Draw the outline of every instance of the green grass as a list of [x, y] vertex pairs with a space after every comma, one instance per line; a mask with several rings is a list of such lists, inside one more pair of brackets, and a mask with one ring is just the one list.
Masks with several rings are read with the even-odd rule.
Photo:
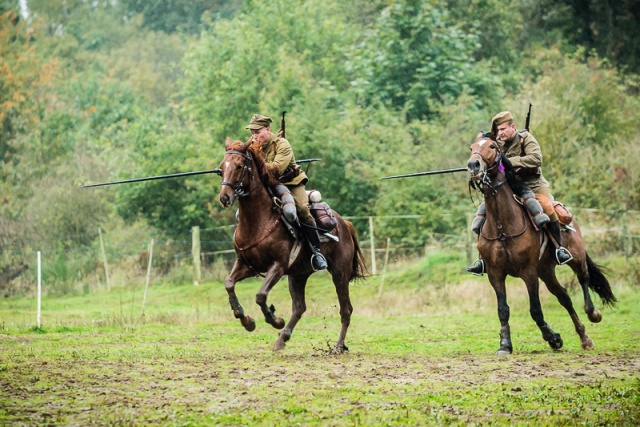
[[[284, 351], [271, 351], [277, 331], [264, 322], [253, 299], [259, 285], [257, 278], [237, 284], [238, 293], [245, 310], [257, 320], [257, 330], [248, 334], [232, 316], [222, 283], [206, 283], [199, 286], [153, 285], [149, 291], [144, 319], [140, 317], [143, 286], [93, 291], [86, 295], [44, 298], [41, 329], [35, 328], [35, 300], [26, 297], [5, 299], [0, 302], [0, 425], [141, 425], [315, 425], [319, 426], [496, 425], [636, 425], [640, 423], [640, 323], [638, 316], [640, 294], [617, 278], [613, 288], [620, 302], [616, 308], [602, 308], [603, 322], [590, 325], [582, 311], [581, 293], [572, 290], [573, 301], [597, 349], [583, 352], [568, 315], [545, 289], [541, 293], [546, 320], [564, 337], [564, 349], [554, 352], [547, 346], [529, 315], [525, 287], [516, 280], [508, 282], [514, 355], [496, 357], [499, 327], [494, 294], [486, 278], [472, 278], [463, 274], [464, 260], [442, 256], [388, 270], [380, 297], [381, 276], [351, 285], [354, 314], [347, 338], [348, 353], [333, 356], [328, 351], [338, 337], [340, 323], [335, 292], [326, 272], [311, 278], [307, 294], [308, 309]], [[290, 302], [284, 281], [269, 296], [279, 315], [289, 318]]]

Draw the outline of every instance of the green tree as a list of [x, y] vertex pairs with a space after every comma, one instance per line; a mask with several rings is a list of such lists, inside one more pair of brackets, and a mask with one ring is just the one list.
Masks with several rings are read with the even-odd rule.
[[406, 0], [391, 3], [381, 14], [379, 20], [370, 30], [366, 39], [354, 49], [351, 63], [358, 78], [356, 83], [365, 87], [364, 92], [366, 105], [374, 105], [379, 102], [405, 114], [407, 122], [433, 118], [440, 106], [452, 103], [465, 92], [473, 96], [478, 107], [486, 106], [498, 98], [501, 83], [497, 76], [490, 72], [488, 66], [476, 61], [474, 53], [480, 49], [479, 36], [469, 27], [456, 25], [442, 3]]

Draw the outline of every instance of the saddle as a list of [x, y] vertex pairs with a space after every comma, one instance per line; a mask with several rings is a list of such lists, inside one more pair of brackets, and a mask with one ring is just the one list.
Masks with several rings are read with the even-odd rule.
[[545, 213], [550, 216], [555, 212], [558, 218], [560, 223], [565, 226], [570, 226], [574, 217], [572, 215], [565, 206], [565, 205], [560, 202], [556, 201], [551, 201], [543, 195], [536, 194], [536, 198], [540, 203]]

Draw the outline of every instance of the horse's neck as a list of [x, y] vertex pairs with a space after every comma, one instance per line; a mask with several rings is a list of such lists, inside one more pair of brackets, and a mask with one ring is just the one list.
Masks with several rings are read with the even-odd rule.
[[254, 230], [262, 230], [263, 224], [269, 221], [273, 221], [272, 198], [257, 174], [252, 177], [252, 185], [247, 196], [243, 197], [238, 200], [239, 212], [239, 227], [248, 230], [251, 235]]
[[[502, 232], [507, 233], [511, 232], [515, 229], [521, 229], [523, 222], [522, 220], [523, 216], [521, 211], [522, 207], [515, 201], [513, 191], [506, 181], [496, 188], [495, 193], [492, 191], [484, 197], [486, 212], [486, 226], [496, 232]], [[492, 185], [496, 186], [505, 179], [504, 174], [500, 174], [493, 180]]]

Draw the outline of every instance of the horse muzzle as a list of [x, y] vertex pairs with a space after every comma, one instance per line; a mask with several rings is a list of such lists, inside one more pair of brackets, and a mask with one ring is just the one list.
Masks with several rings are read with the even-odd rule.
[[473, 159], [473, 158], [468, 161], [467, 166], [467, 171], [471, 179], [472, 178], [476, 178], [480, 176], [485, 170], [484, 164], [478, 159]]
[[219, 196], [219, 200], [223, 208], [228, 208], [234, 204], [236, 198], [235, 193], [231, 192], [232, 193], [222, 192]]

